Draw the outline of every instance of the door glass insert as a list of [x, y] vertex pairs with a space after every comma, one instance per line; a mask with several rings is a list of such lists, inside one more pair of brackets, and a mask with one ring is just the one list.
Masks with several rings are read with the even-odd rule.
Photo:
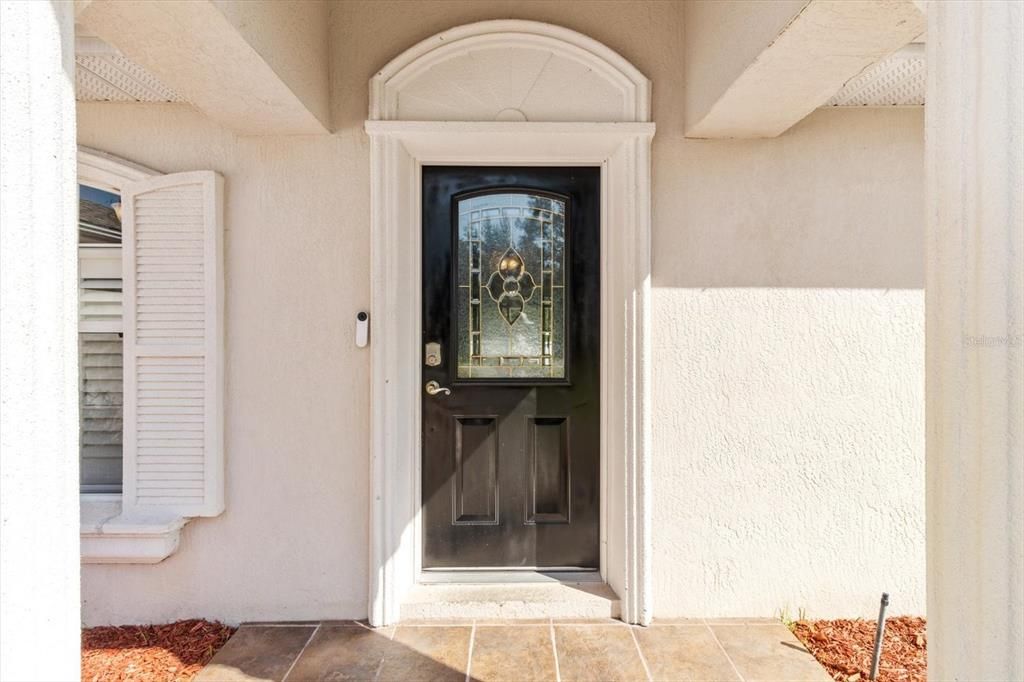
[[457, 200], [458, 230], [458, 255], [456, 300], [458, 353], [457, 374], [458, 379], [566, 379], [565, 332], [566, 328], [565, 283], [566, 244], [565, 233], [566, 202], [563, 198], [527, 192], [505, 191], [488, 194], [478, 194]]

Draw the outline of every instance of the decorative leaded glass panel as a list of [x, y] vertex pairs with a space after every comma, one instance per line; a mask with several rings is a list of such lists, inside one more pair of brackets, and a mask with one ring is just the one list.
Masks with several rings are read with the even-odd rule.
[[510, 192], [474, 196], [458, 200], [457, 332], [458, 346], [458, 378], [565, 379], [565, 308], [565, 200], [543, 195]]

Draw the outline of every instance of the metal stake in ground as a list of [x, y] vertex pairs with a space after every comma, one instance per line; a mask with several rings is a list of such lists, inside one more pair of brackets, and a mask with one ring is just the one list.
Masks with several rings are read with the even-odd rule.
[[880, 662], [885, 626], [886, 609], [889, 604], [889, 593], [883, 593], [881, 599], [880, 607], [875, 638], [871, 669], [869, 679], [873, 682], [877, 679], [877, 675]]

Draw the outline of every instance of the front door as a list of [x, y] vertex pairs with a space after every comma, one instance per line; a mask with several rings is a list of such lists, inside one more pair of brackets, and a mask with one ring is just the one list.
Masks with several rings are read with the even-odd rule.
[[599, 168], [423, 167], [422, 216], [422, 441], [423, 569], [487, 568], [559, 570], [597, 570], [599, 562], [600, 472], [600, 289]]

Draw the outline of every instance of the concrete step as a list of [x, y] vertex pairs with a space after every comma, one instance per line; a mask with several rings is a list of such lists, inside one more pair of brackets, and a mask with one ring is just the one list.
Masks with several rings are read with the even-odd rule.
[[404, 621], [440, 621], [494, 619], [599, 619], [618, 618], [620, 614], [620, 599], [607, 584], [592, 582], [549, 582], [543, 583], [441, 584], [419, 584], [410, 591], [400, 608], [400, 618]]

